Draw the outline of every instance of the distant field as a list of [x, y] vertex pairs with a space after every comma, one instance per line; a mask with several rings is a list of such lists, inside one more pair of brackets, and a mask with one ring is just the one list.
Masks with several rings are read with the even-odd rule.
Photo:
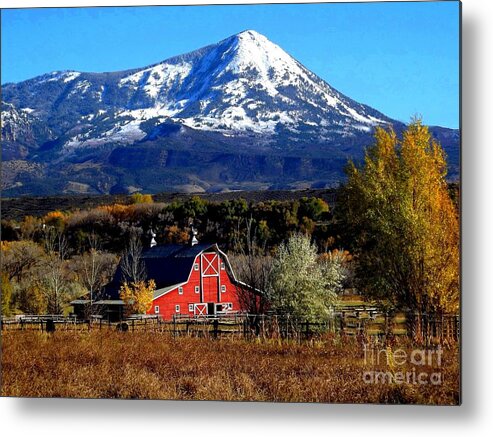
[[[117, 333], [93, 330], [80, 332], [57, 332], [51, 336], [40, 332], [4, 332], [2, 337], [2, 396], [113, 398], [305, 402], [358, 403], [406, 403], [455, 405], [459, 403], [459, 357], [457, 347], [444, 350], [441, 365], [431, 364], [416, 366], [408, 362], [403, 365], [381, 363], [377, 365], [366, 362], [363, 347], [352, 339], [329, 337], [316, 341], [299, 343], [276, 340], [248, 341], [231, 338], [218, 340], [185, 337], [175, 339], [167, 335], [154, 332]], [[408, 383], [368, 383], [364, 381], [364, 373], [373, 370], [399, 372], [439, 372], [442, 379], [440, 385]], [[406, 343], [392, 346], [410, 353], [412, 346]]]
[[[18, 220], [28, 215], [39, 217], [56, 210], [67, 211], [78, 209], [85, 209], [107, 204], [120, 203], [130, 203], [131, 195], [74, 195], [70, 196], [66, 196], [2, 198], [2, 219], [9, 219]], [[306, 189], [304, 190], [291, 190], [237, 191], [218, 193], [201, 193], [193, 194], [165, 192], [153, 195], [154, 201], [167, 203], [175, 200], [186, 199], [194, 196], [198, 196], [206, 200], [216, 202], [242, 198], [248, 201], [257, 202], [271, 200], [293, 200], [305, 197], [320, 197], [330, 204], [334, 202], [336, 189]]]

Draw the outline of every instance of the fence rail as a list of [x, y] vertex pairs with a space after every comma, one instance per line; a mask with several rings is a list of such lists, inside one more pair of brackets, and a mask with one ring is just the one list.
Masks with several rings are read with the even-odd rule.
[[347, 337], [356, 337], [364, 341], [369, 338], [388, 339], [408, 336], [426, 343], [445, 341], [458, 341], [460, 337], [460, 318], [456, 315], [439, 315], [404, 313], [398, 313], [391, 316], [368, 308], [352, 308], [335, 312], [325, 320], [317, 322], [294, 318], [288, 315], [278, 315], [272, 314], [260, 315], [236, 313], [213, 316], [187, 317], [178, 315], [171, 320], [163, 320], [160, 316], [150, 315], [130, 317], [121, 322], [112, 322], [96, 317], [89, 321], [78, 320], [74, 317], [65, 317], [58, 315], [25, 315], [12, 318], [1, 318], [1, 330], [40, 330], [45, 331], [66, 330], [117, 329], [123, 331], [143, 331], [167, 333], [175, 337], [183, 336], [214, 337], [235, 336], [245, 338], [275, 338], [305, 340], [331, 333]]

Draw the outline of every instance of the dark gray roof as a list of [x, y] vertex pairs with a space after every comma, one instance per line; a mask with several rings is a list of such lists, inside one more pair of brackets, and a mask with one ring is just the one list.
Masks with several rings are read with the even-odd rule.
[[101, 300], [94, 302], [94, 305], [120, 305], [120, 306], [124, 305], [124, 302], [121, 300]]
[[88, 299], [76, 299], [72, 301], [71, 300], [70, 305], [82, 305], [89, 304], [90, 302], [90, 300]]
[[[161, 289], [169, 286], [187, 281], [192, 268], [194, 259], [202, 252], [212, 248], [216, 248], [215, 244], [205, 243], [193, 245], [171, 245], [155, 246], [142, 252], [142, 259], [145, 265], [148, 280], [153, 279], [156, 283], [156, 289]], [[123, 275], [119, 265], [112, 281], [104, 288], [102, 297], [108, 299], [118, 299], [120, 286], [123, 282]]]

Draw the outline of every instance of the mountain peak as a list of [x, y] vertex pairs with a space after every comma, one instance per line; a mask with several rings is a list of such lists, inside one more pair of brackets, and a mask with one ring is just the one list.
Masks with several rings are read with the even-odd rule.
[[275, 50], [281, 50], [284, 52], [282, 49], [271, 41], [265, 36], [261, 34], [254, 30], [246, 30], [236, 34], [229, 38], [231, 40], [239, 46], [254, 46], [258, 48], [266, 51]]
[[255, 71], [258, 76], [264, 82], [273, 78], [273, 76], [283, 77], [287, 74], [294, 74], [298, 75], [302, 73], [298, 62], [280, 47], [261, 34], [254, 30], [245, 30], [226, 39], [215, 46], [221, 51], [222, 69], [223, 73], [243, 74], [250, 71]]
[[247, 29], [245, 30], [240, 32], [236, 34], [236, 36], [241, 37], [245, 37], [256, 38], [260, 37], [265, 38], [265, 36], [256, 31], [252, 29]]
[[232, 37], [245, 42], [257, 42], [261, 44], [263, 43], [270, 42], [268, 38], [258, 32], [257, 31], [248, 29], [238, 33]]

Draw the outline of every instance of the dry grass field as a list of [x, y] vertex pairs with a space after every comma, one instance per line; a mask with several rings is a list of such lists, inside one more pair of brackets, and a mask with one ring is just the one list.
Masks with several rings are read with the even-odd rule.
[[[362, 346], [355, 341], [331, 337], [300, 344], [276, 340], [251, 341], [229, 338], [215, 340], [211, 339], [183, 337], [174, 339], [168, 335], [152, 332], [123, 333], [93, 330], [76, 332], [59, 331], [51, 335], [34, 331], [2, 332], [2, 396], [163, 399], [354, 403], [406, 403], [455, 405], [459, 403], [459, 354], [456, 346], [444, 348], [440, 365], [436, 363], [416, 366], [408, 361], [399, 367], [399, 360], [391, 359], [389, 364], [384, 358], [377, 365], [371, 363]], [[441, 374], [440, 384], [428, 384], [364, 381], [364, 373], [373, 370], [409, 372], [411, 376], [421, 372]], [[409, 354], [413, 348], [409, 345], [396, 345], [389, 349], [381, 349], [380, 358], [385, 357], [385, 351], [401, 349]]]

